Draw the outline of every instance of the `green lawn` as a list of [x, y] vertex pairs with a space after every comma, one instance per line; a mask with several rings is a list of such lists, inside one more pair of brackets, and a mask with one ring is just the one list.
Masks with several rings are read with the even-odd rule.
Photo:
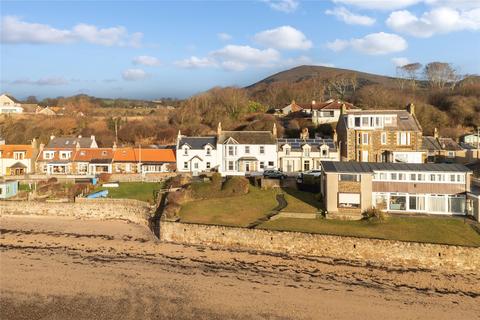
[[234, 197], [216, 198], [189, 202], [183, 205], [179, 214], [181, 222], [186, 222], [208, 224], [245, 227], [259, 218], [265, 215], [278, 205], [275, 196], [277, 192], [274, 190], [261, 190], [258, 188], [250, 186], [250, 190], [248, 194]]
[[24, 191], [28, 192], [32, 191], [33, 188], [30, 188], [29, 184], [21, 184], [23, 183], [19, 184], [19, 191]]
[[281, 210], [285, 212], [302, 213], [314, 213], [318, 212], [321, 204], [317, 199], [315, 193], [302, 191], [291, 188], [287, 188], [283, 190], [284, 195], [287, 202], [287, 207]]
[[386, 221], [374, 223], [365, 221], [355, 221], [335, 220], [317, 219], [313, 220], [307, 219], [283, 218], [263, 223], [257, 228], [286, 231], [292, 231], [338, 235], [386, 239], [447, 244], [458, 245], [480, 246], [480, 235], [468, 224], [461, 219], [451, 218], [417, 217], [389, 217]]
[[94, 190], [94, 192], [102, 190], [109, 190], [108, 198], [125, 199], [134, 199], [149, 202], [153, 202], [154, 198], [154, 191], [161, 189], [164, 185], [162, 183], [142, 182], [121, 182], [118, 188], [107, 188], [99, 187]]

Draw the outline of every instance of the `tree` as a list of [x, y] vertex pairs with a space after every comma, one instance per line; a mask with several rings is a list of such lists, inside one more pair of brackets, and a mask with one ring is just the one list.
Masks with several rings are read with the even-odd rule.
[[412, 63], [399, 67], [403, 70], [407, 77], [413, 90], [414, 89], [416, 88], [416, 81], [418, 77], [418, 71], [422, 68], [422, 64], [418, 63]]
[[452, 90], [461, 78], [455, 68], [451, 64], [442, 62], [431, 62], [426, 65], [424, 69], [424, 74], [429, 83], [432, 88], [443, 88], [450, 83]]
[[37, 98], [34, 96], [28, 96], [26, 100], [25, 101], [26, 103], [31, 104], [37, 104], [38, 102]]

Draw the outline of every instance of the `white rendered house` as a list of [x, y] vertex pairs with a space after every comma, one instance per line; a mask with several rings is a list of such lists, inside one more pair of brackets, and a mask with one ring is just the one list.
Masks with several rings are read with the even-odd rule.
[[216, 146], [217, 139], [215, 136], [193, 137], [182, 136], [180, 131], [177, 138], [176, 155], [177, 172], [191, 172], [195, 174], [202, 172], [208, 172], [217, 170], [218, 166], [217, 145]]
[[14, 98], [13, 97], [6, 94], [2, 94], [1, 96], [0, 94], [0, 114], [3, 113], [23, 113], [23, 108], [19, 102]]

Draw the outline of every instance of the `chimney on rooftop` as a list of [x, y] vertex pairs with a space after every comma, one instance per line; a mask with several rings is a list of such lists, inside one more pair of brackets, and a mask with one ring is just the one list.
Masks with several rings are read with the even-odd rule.
[[220, 123], [219, 121], [217, 128], [217, 135], [221, 135], [222, 131], [221, 121]]
[[434, 138], [437, 139], [439, 138], [438, 130], [435, 126], [434, 131]]
[[91, 140], [94, 141], [95, 141], [95, 135], [91, 135]]
[[114, 150], [112, 151], [116, 151], [117, 147], [117, 145], [115, 141], [114, 141], [112, 149]]
[[347, 110], [345, 103], [342, 103], [341, 108], [340, 112], [341, 110], [341, 115], [342, 115], [346, 114], [346, 110]]
[[52, 135], [50, 136], [50, 140], [52, 140], [56, 137], [53, 135]]
[[411, 115], [415, 115], [415, 107], [413, 103], [409, 103], [407, 106], [407, 110]]
[[272, 133], [275, 138], [277, 138], [277, 127], [275, 122], [274, 122], [272, 130]]

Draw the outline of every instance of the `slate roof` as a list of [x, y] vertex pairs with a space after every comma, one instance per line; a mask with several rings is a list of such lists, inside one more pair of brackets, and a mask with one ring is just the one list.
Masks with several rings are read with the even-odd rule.
[[272, 144], [276, 144], [276, 139], [270, 131], [224, 131], [219, 135], [218, 142], [219, 144], [223, 144], [230, 138], [232, 138], [240, 144], [253, 145]]
[[346, 162], [322, 161], [321, 163], [322, 167], [325, 172], [342, 173], [372, 173], [375, 171], [423, 171], [446, 172], [471, 172], [471, 170], [462, 164], [438, 163], [388, 163], [366, 162]]
[[212, 145], [213, 149], [216, 149], [217, 138], [214, 136], [208, 136], [204, 137], [183, 137], [180, 139], [179, 148], [181, 148], [184, 144], [188, 144], [192, 149], [203, 149], [205, 145], [209, 144]]
[[450, 151], [459, 151], [463, 149], [456, 141], [451, 138], [436, 138], [432, 136], [423, 136], [422, 143], [422, 149], [424, 149], [430, 151], [439, 151], [443, 150]]
[[313, 151], [318, 151], [322, 145], [326, 144], [329, 148], [330, 151], [336, 151], [336, 146], [332, 139], [323, 139], [319, 138], [315, 139], [306, 139], [306, 140], [294, 138], [281, 138], [277, 140], [277, 145], [279, 150], [283, 145], [287, 144], [291, 146], [291, 150], [298, 151], [302, 150], [302, 146], [306, 144], [310, 145]]
[[49, 141], [46, 147], [47, 148], [75, 148], [78, 141], [79, 145], [80, 143], [80, 148], [90, 148], [92, 144], [92, 140], [91, 137], [55, 137]]
[[[392, 126], [385, 125], [384, 130], [389, 130], [412, 131], [423, 131], [419, 123], [415, 117], [411, 115], [408, 111], [404, 110], [350, 110], [347, 115], [396, 115], [396, 124]], [[345, 116], [344, 121], [348, 118]]]

